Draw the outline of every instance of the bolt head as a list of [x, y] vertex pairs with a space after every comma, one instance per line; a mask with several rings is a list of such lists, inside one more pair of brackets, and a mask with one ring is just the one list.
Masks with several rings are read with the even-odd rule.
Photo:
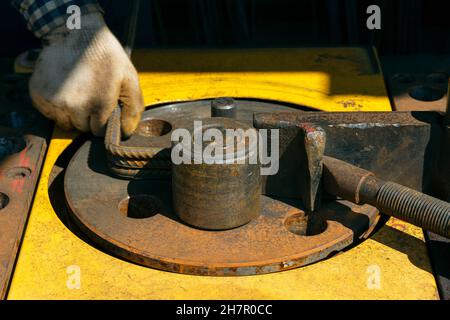
[[220, 97], [222, 98], [217, 98], [212, 100], [211, 103], [211, 116], [214, 117], [218, 117], [235, 118], [236, 116], [236, 107], [233, 99], [232, 98], [224, 97]]

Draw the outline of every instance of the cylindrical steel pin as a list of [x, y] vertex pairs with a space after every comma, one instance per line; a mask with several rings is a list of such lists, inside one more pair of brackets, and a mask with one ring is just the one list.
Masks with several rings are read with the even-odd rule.
[[212, 99], [211, 104], [211, 117], [237, 118], [236, 117], [236, 106], [233, 99], [231, 98], [224, 97], [220, 98]]

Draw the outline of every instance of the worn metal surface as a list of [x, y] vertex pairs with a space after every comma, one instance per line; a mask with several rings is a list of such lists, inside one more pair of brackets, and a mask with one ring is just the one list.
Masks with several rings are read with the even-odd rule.
[[370, 204], [378, 208], [381, 212], [409, 222], [426, 230], [434, 232], [445, 237], [450, 238], [450, 203], [438, 199], [392, 182], [382, 180], [378, 178], [371, 172], [349, 164], [343, 161], [329, 157], [324, 157], [324, 179], [323, 184], [325, 191], [333, 195], [340, 197], [358, 204]]
[[[294, 170], [290, 173], [301, 175], [310, 172], [310, 160], [303, 155], [301, 145], [311, 146], [311, 142], [292, 143], [305, 135], [305, 125], [311, 133], [318, 130], [310, 129], [314, 126], [323, 126], [332, 137], [325, 148], [325, 141], [321, 138], [322, 146], [319, 155], [320, 161], [324, 150], [327, 155], [343, 155], [356, 165], [331, 157], [325, 157], [324, 188], [327, 192], [359, 204], [367, 203], [375, 206], [385, 213], [403, 219], [427, 230], [433, 231], [445, 237], [450, 237], [450, 204], [416, 191], [430, 184], [431, 179], [424, 181], [428, 174], [431, 178], [438, 175], [434, 168], [440, 161], [442, 147], [446, 148], [444, 119], [435, 113], [366, 113], [362, 114], [344, 113], [298, 113], [254, 114], [254, 124], [255, 128], [280, 128], [283, 144], [281, 157], [287, 165], [299, 158], [303, 171]], [[380, 168], [379, 164], [380, 152], [383, 156], [383, 151], [393, 149], [393, 146], [401, 149], [403, 156], [401, 166], [393, 164], [389, 167]], [[386, 182], [378, 178], [372, 172], [361, 168], [371, 168], [386, 177], [393, 173], [400, 184], [404, 181], [409, 184], [413, 181], [423, 182], [413, 184], [416, 190], [391, 182]], [[424, 133], [424, 129], [431, 132], [422, 143], [416, 144], [415, 137], [419, 137]], [[310, 197], [308, 193], [302, 197], [303, 202], [310, 205]], [[422, 155], [423, 158], [410, 158], [409, 155]], [[311, 149], [313, 154], [317, 156], [316, 147]], [[382, 140], [374, 141], [377, 133]], [[281, 195], [282, 191], [274, 190], [274, 194]], [[289, 147], [293, 150], [290, 154], [286, 151]], [[301, 182], [309, 179], [301, 177]], [[363, 152], [368, 149], [375, 152]], [[443, 180], [450, 179], [444, 175]], [[294, 180], [290, 185], [298, 183]], [[300, 126], [304, 130], [297, 130]], [[421, 165], [417, 168], [417, 161]], [[281, 163], [282, 170], [286, 170]], [[272, 182], [268, 179], [267, 185]], [[439, 174], [445, 174], [445, 170]], [[277, 180], [276, 176], [271, 178]]]
[[[49, 197], [49, 177], [57, 159], [76, 137], [74, 133], [61, 132], [58, 128], [54, 133], [39, 184], [30, 218], [9, 293], [8, 299], [234, 299], [438, 299], [434, 280], [420, 229], [396, 219], [391, 219], [376, 234], [352, 249], [329, 259], [305, 267], [268, 275], [236, 277], [201, 277], [165, 272], [133, 264], [101, 251], [63, 223], [68, 219], [61, 210], [55, 211]], [[135, 61], [140, 71], [141, 82], [147, 104], [194, 99], [205, 99], [214, 96], [235, 96], [277, 100], [309, 105], [318, 109], [338, 111], [353, 110], [367, 111], [371, 110], [388, 111], [390, 106], [380, 73], [370, 71], [370, 58], [365, 49], [345, 48], [321, 49], [287, 49], [278, 54], [278, 50], [257, 50], [250, 54], [239, 51], [231, 55], [223, 51], [192, 53], [184, 51], [140, 51], [135, 57], [143, 60]], [[380, 287], [367, 287], [368, 279], [377, 269], [382, 273]], [[79, 289], [68, 288], [67, 282], [79, 273], [81, 281]], [[221, 72], [214, 65], [227, 67], [229, 72]], [[253, 72], [243, 72], [249, 63], [250, 59]], [[176, 73], [175, 66], [185, 71]], [[169, 68], [158, 68], [165, 65]]]
[[299, 172], [304, 175], [301, 180], [300, 198], [306, 209], [309, 213], [313, 212], [319, 208], [321, 199], [321, 193], [319, 187], [322, 179], [323, 159], [326, 143], [326, 132], [320, 127], [308, 123], [304, 123], [299, 126], [300, 131], [300, 135], [303, 139], [303, 144], [298, 148], [301, 148], [301, 159], [299, 165]]
[[[320, 206], [321, 194], [319, 186], [322, 178], [322, 160], [326, 145], [326, 132], [320, 127], [312, 123], [296, 121], [297, 117], [285, 114], [286, 117], [276, 119], [268, 114], [262, 116], [255, 113], [253, 121], [255, 128], [262, 129], [272, 129], [279, 130], [278, 136], [279, 168], [277, 175], [264, 176], [262, 189], [264, 194], [302, 199], [303, 204], [306, 210], [310, 213], [314, 211]], [[271, 135], [268, 134], [267, 149], [275, 143], [271, 139]]]
[[[249, 208], [254, 220], [240, 228], [216, 232], [200, 230], [187, 226], [174, 213], [171, 196], [173, 188], [169, 180], [139, 180], [129, 181], [115, 178], [108, 175], [102, 143], [96, 139], [84, 144], [71, 161], [65, 174], [64, 185], [67, 202], [78, 225], [95, 243], [121, 257], [150, 267], [183, 273], [206, 275], [243, 275], [267, 273], [290, 269], [317, 261], [350, 245], [370, 229], [377, 220], [377, 211], [370, 206], [360, 207], [345, 202], [324, 204], [322, 210], [316, 213], [311, 221], [302, 209], [298, 200], [278, 200], [262, 197], [260, 217], [254, 218], [255, 208]], [[187, 196], [191, 195], [196, 187], [203, 197], [208, 195], [198, 183], [190, 186], [174, 186], [176, 211], [182, 210]], [[245, 194], [240, 194], [235, 208], [231, 203], [224, 203], [223, 214], [239, 215], [239, 199], [247, 204]], [[218, 228], [193, 217], [187, 217], [182, 214], [181, 218], [191, 224], [207, 228]], [[206, 199], [198, 214], [214, 213], [214, 209]], [[252, 183], [256, 189], [248, 192], [255, 195], [255, 201], [259, 201], [260, 191], [258, 184]], [[181, 183], [177, 176], [179, 170], [175, 168], [174, 182]], [[209, 188], [217, 188], [216, 184], [210, 181]], [[234, 219], [232, 223], [243, 224], [239, 219]], [[188, 176], [194, 183], [198, 178]], [[195, 204], [194, 197], [188, 201]]]
[[447, 84], [449, 75], [445, 72], [431, 72], [429, 73], [396, 73], [388, 79], [392, 93], [396, 110], [405, 111], [409, 110], [424, 111], [444, 111], [447, 99], [446, 93], [447, 89]]
[[333, 196], [345, 199], [357, 204], [370, 203], [376, 202], [377, 195], [380, 189], [382, 182], [381, 180], [377, 179], [373, 173], [338, 159], [326, 156], [323, 159], [324, 164], [323, 179], [323, 187], [325, 192], [332, 196]]
[[28, 216], [37, 181], [46, 149], [46, 139], [50, 134], [50, 124], [32, 108], [27, 100], [27, 77], [18, 75], [4, 76], [0, 80], [0, 215], [0, 300], [5, 298], [15, 262]]
[[96, 139], [91, 142], [86, 142], [79, 150], [71, 161], [65, 174], [64, 185], [67, 202], [78, 225], [91, 239], [102, 247], [124, 258], [141, 264], [159, 269], [189, 274], [212, 275], [240, 275], [259, 274], [285, 270], [304, 265], [323, 259], [333, 252], [342, 250], [367, 231], [376, 221], [377, 211], [370, 206], [360, 207], [344, 202], [324, 204], [322, 210], [316, 213], [317, 220], [309, 222], [298, 202], [289, 202], [263, 197], [261, 216], [242, 227], [223, 231], [206, 231], [187, 226], [173, 213], [170, 181], [137, 180], [129, 181], [110, 177], [103, 160], [105, 156], [101, 141]]
[[296, 166], [292, 164], [300, 162], [300, 155], [298, 151], [299, 139], [298, 131], [292, 130], [297, 123], [313, 123], [322, 127], [327, 134], [327, 142], [325, 150], [325, 155], [334, 157], [373, 172], [382, 179], [396, 182], [417, 190], [426, 190], [430, 188], [433, 181], [433, 170], [437, 163], [442, 135], [441, 117], [437, 114], [432, 112], [397, 112], [393, 113], [383, 112], [348, 113], [324, 112], [304, 112], [293, 114], [256, 114], [254, 124], [256, 128], [275, 128], [280, 127], [280, 154], [285, 155], [280, 158], [280, 172], [275, 176], [269, 177], [263, 187], [266, 193], [287, 196], [295, 196], [294, 190], [299, 190], [298, 184], [301, 178]]
[[[258, 135], [256, 130], [246, 123], [227, 118], [216, 117], [206, 119], [196, 124], [188, 121], [180, 127], [189, 132], [189, 141], [178, 142], [172, 149], [172, 153], [182, 154], [184, 159], [181, 163], [172, 163], [172, 195], [174, 211], [183, 222], [199, 228], [211, 230], [221, 230], [234, 228], [245, 224], [259, 216], [261, 209], [261, 182], [260, 165], [258, 159]], [[236, 136], [230, 136], [227, 132], [236, 132]]]
[[[331, 138], [325, 149], [326, 154], [338, 157], [343, 156], [355, 165], [330, 157], [325, 157], [326, 161], [324, 187], [327, 192], [359, 204], [368, 203], [377, 207], [383, 212], [406, 220], [427, 230], [433, 231], [443, 236], [450, 237], [450, 206], [447, 202], [416, 192], [425, 187], [428, 191], [433, 177], [440, 175], [442, 180], [449, 180], [444, 169], [437, 174], [435, 166], [441, 161], [441, 149], [446, 148], [444, 119], [437, 114], [431, 112], [397, 113], [366, 113], [362, 114], [342, 113], [255, 114], [254, 125], [258, 128], [280, 128], [283, 142], [286, 146], [282, 147], [284, 162], [288, 164], [295, 158], [305, 162], [304, 157], [295, 155], [300, 148], [294, 142], [299, 134], [295, 135], [295, 129], [304, 123], [323, 126]], [[399, 164], [381, 165], [379, 160], [388, 151], [399, 152], [398, 148], [402, 151], [403, 161]], [[375, 177], [374, 173], [361, 168], [370, 168], [384, 177], [394, 174], [397, 182], [413, 185], [414, 190], [392, 182], [387, 182]], [[289, 154], [284, 150], [289, 148], [293, 151]], [[293, 169], [292, 174], [301, 174]], [[278, 189], [272, 192], [281, 193]], [[421, 142], [415, 143], [421, 138]], [[277, 180], [276, 176], [271, 179]]]
[[225, 97], [221, 97], [223, 98], [217, 98], [212, 100], [211, 103], [211, 117], [219, 117], [236, 118], [236, 114], [237, 108], [234, 99]]
[[450, 74], [450, 57], [447, 55], [410, 55], [408, 56], [391, 56], [383, 57], [382, 64], [385, 77], [394, 109], [400, 111], [435, 111], [444, 112], [448, 99], [446, 94], [448, 81]]
[[[206, 119], [211, 117], [211, 104], [214, 99], [202, 100], [167, 104], [145, 111], [136, 132], [128, 139], [122, 141], [120, 126], [120, 109], [115, 109], [109, 121], [105, 141], [109, 165], [111, 172], [120, 177], [138, 179], [151, 179], [170, 178], [170, 169], [171, 165], [170, 156], [171, 143], [170, 138], [173, 128], [179, 127], [183, 123], [188, 122], [192, 124], [194, 120]], [[234, 117], [251, 125], [253, 113], [267, 111], [282, 112], [293, 112], [307, 109], [301, 106], [294, 106], [281, 103], [236, 99]]]

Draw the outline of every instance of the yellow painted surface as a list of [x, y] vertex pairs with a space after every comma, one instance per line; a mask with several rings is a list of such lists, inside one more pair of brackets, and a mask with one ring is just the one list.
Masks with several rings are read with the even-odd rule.
[[[273, 274], [241, 277], [205, 277], [176, 274], [143, 267], [115, 258], [88, 245], [64, 226], [53, 210], [48, 197], [48, 178], [55, 161], [76, 135], [56, 129], [50, 145], [9, 293], [8, 299], [436, 299], [437, 293], [421, 230], [406, 223], [393, 219], [370, 239], [353, 248], [330, 259], [305, 267]], [[367, 52], [362, 49], [286, 49], [282, 50], [256, 50], [239, 56], [235, 52], [217, 51], [212, 54], [197, 52], [137, 52], [135, 56], [147, 104], [179, 100], [196, 99], [222, 95], [287, 101], [322, 109], [338, 111], [343, 110], [391, 110], [380, 74], [371, 72]]]
[[383, 111], [391, 110], [383, 80], [379, 73], [373, 70], [371, 59], [364, 48], [329, 48], [325, 49], [269, 49], [206, 51], [158, 51], [138, 50], [132, 53], [140, 74], [141, 84], [144, 90], [144, 97], [147, 104], [215, 97], [228, 95], [233, 97], [256, 98], [281, 101], [299, 104], [325, 111]]

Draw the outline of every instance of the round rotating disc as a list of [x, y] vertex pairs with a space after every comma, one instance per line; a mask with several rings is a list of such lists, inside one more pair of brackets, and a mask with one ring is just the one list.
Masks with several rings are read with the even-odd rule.
[[121, 257], [149, 267], [181, 273], [203, 275], [247, 275], [267, 273], [290, 269], [312, 263], [325, 258], [334, 252], [342, 250], [367, 233], [375, 224], [378, 213], [376, 209], [367, 205], [361, 207], [345, 201], [332, 201], [324, 203], [320, 211], [307, 218], [298, 201], [272, 198], [263, 195], [262, 204], [262, 211], [259, 217], [245, 225], [234, 229], [221, 231], [206, 231], [186, 225], [175, 216], [172, 210], [171, 180], [124, 180], [112, 176], [106, 165], [103, 141], [95, 138], [83, 145], [74, 156], [67, 167], [64, 180], [64, 191], [73, 218], [86, 235], [103, 248]]

